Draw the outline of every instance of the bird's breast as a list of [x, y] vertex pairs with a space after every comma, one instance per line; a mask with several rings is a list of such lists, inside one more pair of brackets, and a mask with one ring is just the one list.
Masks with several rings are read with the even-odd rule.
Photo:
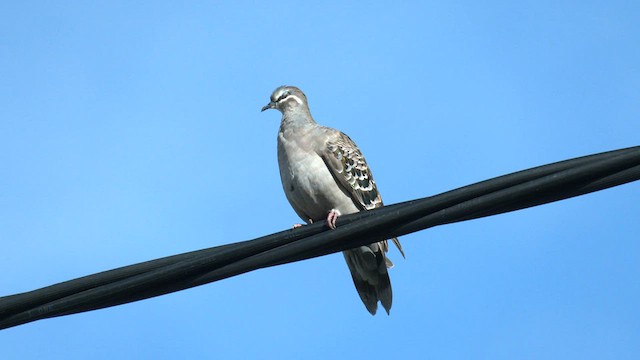
[[342, 214], [352, 213], [358, 211], [350, 197], [346, 195], [336, 182], [323, 160], [310, 143], [306, 142], [302, 139], [289, 140], [280, 132], [278, 140], [278, 159], [283, 187], [287, 198], [298, 214], [303, 214], [315, 221], [326, 218], [327, 213], [332, 209], [338, 209]]

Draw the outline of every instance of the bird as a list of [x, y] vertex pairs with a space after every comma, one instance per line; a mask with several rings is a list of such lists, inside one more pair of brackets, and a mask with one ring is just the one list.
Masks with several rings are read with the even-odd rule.
[[[279, 168], [283, 189], [290, 204], [299, 217], [308, 224], [325, 220], [330, 229], [336, 229], [336, 221], [339, 216], [382, 207], [383, 203], [370, 169], [362, 153], [351, 138], [339, 130], [319, 125], [311, 115], [306, 95], [297, 87], [284, 85], [275, 89], [270, 96], [270, 101], [261, 111], [275, 109], [281, 112], [282, 116], [277, 139], [277, 153]], [[387, 269], [394, 265], [387, 257], [388, 244], [385, 240], [343, 251], [344, 256], [356, 289], [367, 310], [375, 316], [379, 301], [389, 315], [392, 303], [392, 289]], [[391, 239], [404, 258], [404, 250], [396, 237]]]

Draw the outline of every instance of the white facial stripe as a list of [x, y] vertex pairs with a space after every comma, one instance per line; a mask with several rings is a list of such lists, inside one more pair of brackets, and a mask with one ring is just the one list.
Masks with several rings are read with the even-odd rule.
[[293, 98], [297, 103], [301, 105], [303, 104], [302, 100], [298, 97], [294, 95], [291, 94], [289, 95], [283, 99], [277, 102], [283, 102], [290, 98]]

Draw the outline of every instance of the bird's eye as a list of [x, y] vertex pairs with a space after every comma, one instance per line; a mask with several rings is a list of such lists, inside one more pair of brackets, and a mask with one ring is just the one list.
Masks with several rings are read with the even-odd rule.
[[286, 91], [284, 92], [280, 95], [276, 101], [277, 102], [281, 101], [282, 100], [291, 94], [287, 91]]

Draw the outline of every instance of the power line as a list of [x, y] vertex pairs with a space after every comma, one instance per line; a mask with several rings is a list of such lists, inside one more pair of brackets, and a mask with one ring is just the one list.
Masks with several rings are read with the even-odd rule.
[[502, 176], [429, 197], [383, 207], [375, 210], [342, 216], [338, 220], [338, 228], [328, 232], [322, 222], [269, 235], [252, 240], [224, 245], [149, 261], [91, 275], [27, 292], [0, 298], [0, 330], [42, 319], [110, 307], [190, 288], [262, 268], [311, 258], [336, 252], [440, 225], [484, 217], [526, 208], [585, 194], [630, 182], [640, 179], [640, 146], [637, 146], [558, 162]]

